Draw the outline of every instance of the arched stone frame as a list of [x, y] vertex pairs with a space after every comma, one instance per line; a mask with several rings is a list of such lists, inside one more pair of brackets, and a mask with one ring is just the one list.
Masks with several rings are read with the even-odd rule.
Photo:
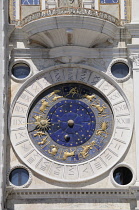
[[[11, 107], [9, 126], [11, 139], [12, 144], [18, 155], [22, 160], [27, 165], [41, 175], [54, 180], [65, 182], [80, 182], [88, 180], [96, 177], [104, 173], [120, 160], [129, 145], [131, 138], [133, 126], [132, 116], [129, 103], [125, 95], [119, 86], [108, 76], [94, 68], [84, 65], [76, 64], [65, 64], [52, 67], [48, 68], [42, 71], [35, 75], [26, 82], [25, 82], [21, 88], [18, 92], [15, 98]], [[64, 82], [82, 82], [97, 89], [108, 100], [111, 105], [114, 115], [115, 124], [113, 134], [111, 139], [109, 143], [105, 149], [99, 155], [92, 159], [84, 162], [80, 164], [61, 164], [54, 161], [51, 161], [37, 151], [35, 149], [31, 142], [30, 142], [26, 128], [27, 116], [28, 111], [35, 98], [45, 89], [53, 85], [58, 84]], [[25, 131], [27, 138], [18, 140], [17, 135], [19, 135], [20, 131]], [[26, 155], [22, 150], [21, 145], [25, 143], [28, 148]], [[40, 157], [35, 160], [30, 164], [29, 159], [36, 154]], [[70, 177], [69, 173], [72, 169], [74, 172], [74, 176]], [[117, 151], [114, 146], [115, 144], [119, 145], [120, 150]], [[30, 98], [30, 99], [25, 102], [25, 95]], [[118, 107], [125, 107], [120, 112]], [[83, 76], [82, 69], [87, 71]], [[41, 170], [42, 166], [45, 166], [45, 171]], [[26, 111], [21, 113], [23, 106]], [[47, 77], [47, 81], [44, 82], [44, 76]], [[24, 127], [19, 125], [24, 124]], [[126, 138], [126, 141], [123, 139]]]

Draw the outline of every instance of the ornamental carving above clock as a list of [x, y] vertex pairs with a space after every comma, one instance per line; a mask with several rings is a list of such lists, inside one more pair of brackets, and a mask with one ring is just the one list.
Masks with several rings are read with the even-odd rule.
[[105, 172], [110, 168], [122, 157], [128, 146], [131, 138], [132, 128], [132, 124], [129, 105], [125, 96], [119, 87], [104, 74], [96, 71], [90, 67], [83, 68], [74, 66], [67, 69], [65, 64], [63, 68], [59, 68], [47, 70], [39, 73], [25, 83], [18, 93], [12, 105], [11, 111], [10, 132], [11, 141], [15, 150], [18, 155], [27, 165], [38, 173], [46, 177], [56, 180], [66, 182], [77, 182], [87, 180], [97, 176]]

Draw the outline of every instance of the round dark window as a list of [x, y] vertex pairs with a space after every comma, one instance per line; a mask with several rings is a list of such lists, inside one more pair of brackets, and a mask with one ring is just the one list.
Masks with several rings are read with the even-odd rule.
[[26, 169], [22, 168], [17, 168], [13, 170], [12, 170], [9, 176], [9, 179], [12, 184], [16, 186], [21, 186], [27, 183], [29, 179], [29, 173]]
[[125, 77], [129, 74], [129, 67], [124, 63], [122, 63], [118, 62], [120, 63], [115, 63], [111, 68], [111, 72], [113, 76], [120, 79], [121, 77], [121, 79]]
[[126, 167], [118, 167], [118, 168], [114, 170], [113, 177], [116, 183], [120, 184], [121, 185], [126, 185], [130, 183], [133, 177], [133, 175], [130, 169]]
[[12, 71], [12, 75], [18, 79], [23, 79], [27, 77], [30, 73], [30, 68], [27, 64], [21, 63], [23, 64], [17, 64], [13, 66]]

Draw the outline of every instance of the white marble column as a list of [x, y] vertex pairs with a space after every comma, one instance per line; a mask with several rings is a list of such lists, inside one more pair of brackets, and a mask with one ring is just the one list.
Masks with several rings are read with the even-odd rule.
[[56, 7], [57, 3], [56, 5], [57, 1], [55, 0], [48, 0], [47, 3], [47, 5], [49, 9], [56, 8]]
[[19, 20], [20, 18], [20, 1], [18, 0], [16, 0], [16, 20]]
[[139, 23], [139, 0], [132, 0], [132, 11], [131, 14], [132, 12], [131, 22]]
[[86, 8], [90, 9], [94, 8], [94, 5], [92, 0], [83, 0], [83, 7]]
[[42, 0], [41, 6], [41, 10], [45, 10], [46, 9], [46, 5], [44, 4], [46, 4], [46, 0]]
[[121, 1], [120, 9], [121, 13], [121, 19], [124, 20], [125, 18], [125, 10], [124, 12], [125, 8], [124, 9], [125, 5], [124, 7], [124, 1]]
[[95, 10], [99, 10], [99, 0], [95, 0]]

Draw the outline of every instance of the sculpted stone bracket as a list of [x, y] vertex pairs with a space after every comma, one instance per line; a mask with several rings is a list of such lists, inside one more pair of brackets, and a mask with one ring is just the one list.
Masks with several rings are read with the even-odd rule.
[[133, 69], [136, 68], [134, 69], [139, 69], [139, 54], [137, 53], [133, 54], [131, 54], [130, 58], [133, 64]]

